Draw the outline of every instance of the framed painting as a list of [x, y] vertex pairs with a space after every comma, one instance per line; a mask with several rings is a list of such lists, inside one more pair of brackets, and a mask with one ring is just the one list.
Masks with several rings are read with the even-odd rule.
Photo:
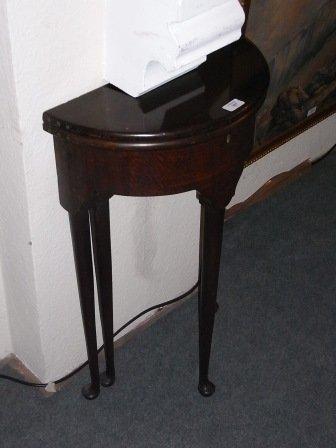
[[266, 100], [258, 116], [257, 123], [257, 132], [255, 146], [255, 153], [263, 151], [267, 148], [276, 147], [332, 113], [336, 111], [336, 0], [252, 0], [247, 31], [247, 36], [261, 49], [267, 60], [271, 71], [271, 83]]

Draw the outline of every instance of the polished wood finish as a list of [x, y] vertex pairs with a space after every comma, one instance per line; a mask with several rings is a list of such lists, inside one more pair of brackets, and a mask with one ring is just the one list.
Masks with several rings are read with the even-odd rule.
[[[139, 98], [132, 98], [111, 85], [104, 86], [45, 113], [43, 117], [45, 130], [53, 134], [57, 168], [60, 202], [70, 215], [78, 282], [91, 374], [91, 385], [83, 391], [87, 398], [94, 398], [99, 392], [99, 382], [94, 317], [93, 284], [90, 238], [90, 224], [104, 338], [107, 369], [101, 384], [109, 386], [114, 383], [113, 335], [112, 278], [108, 201], [113, 195], [136, 196], [154, 196], [175, 194], [195, 190], [202, 205], [199, 309], [200, 313], [200, 370], [199, 391], [207, 397], [215, 390], [208, 378], [209, 361], [215, 309], [224, 211], [233, 195], [244, 165], [252, 149], [256, 112], [264, 100], [269, 81], [268, 67], [259, 50], [247, 39], [242, 40], [209, 56], [207, 63], [190, 73]], [[224, 111], [223, 106], [234, 98], [243, 100], [246, 104], [233, 112]]]
[[247, 25], [248, 25], [248, 21], [251, 4], [251, 0], [239, 0], [244, 9], [246, 17], [245, 23], [242, 31], [245, 36]]
[[108, 387], [113, 385], [115, 380], [115, 375], [113, 342], [113, 312], [112, 299], [113, 295], [112, 286], [112, 262], [111, 249], [109, 204], [108, 200], [98, 204], [90, 210], [90, 215], [93, 251], [96, 275], [98, 296], [106, 361], [106, 371], [101, 377], [101, 386]]
[[206, 397], [211, 396], [215, 390], [215, 385], [208, 379], [209, 364], [212, 338], [215, 316], [218, 306], [216, 302], [221, 253], [224, 219], [224, 210], [213, 206], [206, 201], [203, 204], [202, 197], [200, 197], [201, 205], [200, 253], [199, 297], [199, 384], [198, 388], [200, 393]]
[[78, 286], [83, 323], [87, 349], [91, 380], [91, 384], [84, 387], [82, 391], [84, 396], [91, 401], [99, 395], [100, 387], [96, 333], [94, 294], [93, 272], [90, 234], [89, 215], [87, 210], [84, 209], [74, 213], [69, 214], [72, 239]]

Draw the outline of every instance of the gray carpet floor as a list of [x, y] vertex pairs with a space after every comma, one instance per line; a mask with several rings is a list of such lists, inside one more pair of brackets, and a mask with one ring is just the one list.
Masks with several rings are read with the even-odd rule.
[[263, 202], [254, 206], [228, 222], [225, 227], [219, 294], [220, 309], [217, 316], [210, 376], [217, 386], [216, 394], [210, 399], [203, 399], [197, 391], [197, 299], [190, 300], [122, 347], [116, 352], [117, 382], [113, 389], [103, 390], [99, 399], [89, 403], [80, 396], [80, 386], [87, 380], [87, 370], [82, 371], [59, 393], [47, 399], [36, 390], [0, 381], [0, 448], [37, 447], [200, 448], [285, 448], [305, 447], [331, 448], [336, 446], [336, 395], [335, 382], [336, 362], [336, 151], [315, 165], [311, 172]]

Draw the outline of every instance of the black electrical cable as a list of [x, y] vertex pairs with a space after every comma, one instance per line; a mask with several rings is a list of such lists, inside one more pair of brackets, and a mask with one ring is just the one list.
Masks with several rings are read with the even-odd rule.
[[[176, 298], [162, 303], [151, 307], [143, 311], [134, 317], [126, 323], [114, 333], [114, 337], [116, 336], [134, 322], [144, 315], [156, 309], [159, 309], [169, 305], [171, 305], [185, 298], [190, 295], [196, 290], [198, 286], [198, 281], [190, 290], [180, 296]], [[48, 383], [34, 383], [26, 381], [7, 375], [0, 374], [0, 379], [9, 381], [30, 387], [43, 388], [47, 387]], [[87, 361], [81, 365], [77, 368], [62, 378], [50, 383], [58, 384], [59, 384], [67, 380], [73, 376], [81, 370], [88, 365], [88, 361]], [[104, 346], [103, 344], [98, 350], [98, 354], [103, 350]]]

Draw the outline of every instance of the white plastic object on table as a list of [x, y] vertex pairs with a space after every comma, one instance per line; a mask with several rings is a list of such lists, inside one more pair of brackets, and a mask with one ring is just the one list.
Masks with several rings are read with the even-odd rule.
[[245, 19], [244, 11], [238, 0], [107, 0], [107, 10], [105, 28], [105, 76], [106, 80], [132, 96], [137, 97], [194, 69], [206, 61], [207, 55], [239, 39]]

